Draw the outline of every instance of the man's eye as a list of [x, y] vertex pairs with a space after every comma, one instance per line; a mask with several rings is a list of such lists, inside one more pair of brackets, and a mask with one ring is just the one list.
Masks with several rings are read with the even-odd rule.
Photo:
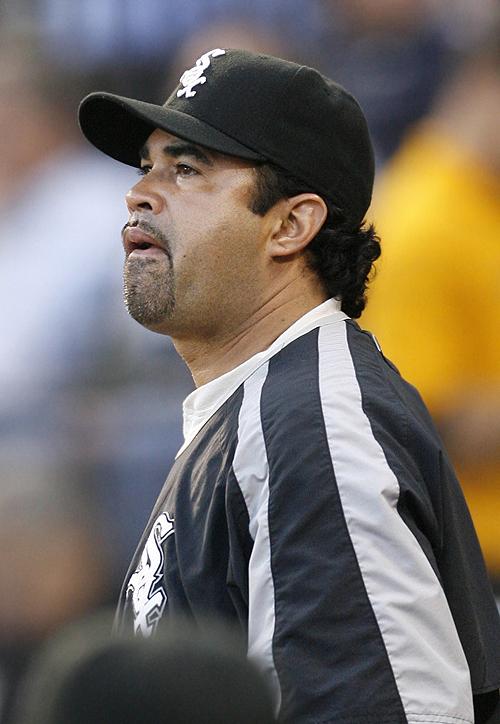
[[150, 172], [151, 168], [150, 166], [143, 166], [138, 169], [138, 174], [141, 176], [147, 175]]
[[175, 166], [176, 174], [182, 176], [187, 176], [196, 175], [198, 172], [191, 166], [185, 163], [177, 163]]

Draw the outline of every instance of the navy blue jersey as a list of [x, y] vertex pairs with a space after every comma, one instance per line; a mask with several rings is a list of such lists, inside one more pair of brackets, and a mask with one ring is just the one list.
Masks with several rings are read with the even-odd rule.
[[179, 613], [202, 619], [215, 616], [238, 624], [247, 635], [249, 655], [259, 661], [273, 687], [282, 720], [299, 724], [473, 724], [473, 697], [497, 690], [500, 683], [500, 624], [477, 539], [458, 483], [421, 397], [383, 356], [371, 336], [350, 320], [335, 317], [300, 335], [256, 367], [209, 418], [174, 463], [154, 509], [124, 583], [117, 615], [117, 630], [132, 629], [146, 637], [152, 634], [162, 616]]

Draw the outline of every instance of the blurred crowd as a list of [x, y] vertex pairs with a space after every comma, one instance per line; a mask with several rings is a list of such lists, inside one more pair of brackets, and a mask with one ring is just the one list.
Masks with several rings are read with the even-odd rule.
[[4, 0], [0, 8], [0, 467], [0, 723], [6, 724], [24, 671], [41, 642], [67, 622], [113, 602], [143, 526], [182, 439], [182, 401], [194, 384], [168, 338], [148, 333], [128, 317], [122, 304], [120, 231], [127, 217], [123, 197], [136, 172], [100, 154], [82, 140], [76, 121], [77, 102], [88, 92], [102, 90], [162, 103], [170, 88], [201, 53], [213, 47], [245, 47], [313, 65], [345, 86], [357, 97], [366, 113], [376, 152], [378, 178], [370, 216], [381, 235], [383, 254], [362, 325], [374, 332], [386, 354], [419, 389], [429, 406], [462, 480], [494, 585], [500, 593], [500, 333], [500, 23], [494, 0], [252, 0], [79, 0], [78, 4], [51, 0]]

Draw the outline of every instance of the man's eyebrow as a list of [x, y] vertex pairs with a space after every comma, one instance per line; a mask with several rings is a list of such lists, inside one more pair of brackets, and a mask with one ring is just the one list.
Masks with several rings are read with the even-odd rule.
[[[167, 145], [162, 149], [165, 154], [174, 158], [178, 158], [181, 156], [189, 156], [208, 166], [214, 166], [213, 162], [208, 155], [204, 153], [200, 147], [189, 142], [179, 141]], [[150, 158], [149, 147], [145, 143], [138, 153], [142, 161]]]

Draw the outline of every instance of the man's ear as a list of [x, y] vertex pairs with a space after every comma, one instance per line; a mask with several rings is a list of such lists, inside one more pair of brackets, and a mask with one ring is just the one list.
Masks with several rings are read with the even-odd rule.
[[323, 225], [328, 213], [325, 201], [315, 193], [304, 193], [285, 199], [278, 203], [276, 210], [278, 213], [273, 233], [268, 243], [268, 250], [271, 257], [287, 257], [302, 251], [306, 248], [309, 243], [316, 235]]

